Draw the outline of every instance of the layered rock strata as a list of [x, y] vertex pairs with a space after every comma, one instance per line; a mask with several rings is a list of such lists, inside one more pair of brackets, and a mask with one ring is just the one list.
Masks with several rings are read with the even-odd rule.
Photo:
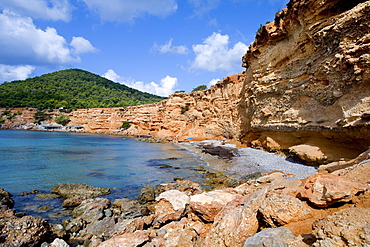
[[[150, 134], [160, 139], [183, 141], [189, 138], [198, 139], [232, 139], [244, 144], [269, 151], [282, 151], [287, 152], [308, 163], [323, 164], [342, 159], [351, 159], [367, 149], [370, 144], [369, 122], [370, 118], [370, 30], [369, 21], [370, 1], [358, 0], [353, 1], [313, 0], [298, 1], [292, 0], [287, 4], [287, 8], [277, 13], [274, 21], [261, 27], [249, 49], [242, 59], [246, 71], [227, 77], [206, 91], [170, 95], [168, 99], [155, 104], [121, 108], [99, 109], [80, 109], [70, 113], [70, 126], [83, 126], [85, 131], [94, 132], [116, 132], [125, 121], [131, 123], [131, 128], [124, 132], [128, 134]], [[32, 121], [32, 114], [24, 110], [24, 115], [14, 117], [12, 120], [5, 119], [4, 127]], [[54, 116], [61, 113], [56, 111]]]

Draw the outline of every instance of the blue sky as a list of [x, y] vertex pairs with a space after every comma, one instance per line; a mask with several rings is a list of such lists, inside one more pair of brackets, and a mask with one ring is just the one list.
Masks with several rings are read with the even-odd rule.
[[159, 95], [166, 96], [177, 90], [190, 91], [198, 85], [211, 85], [225, 77], [242, 71], [241, 58], [254, 38], [257, 28], [268, 21], [273, 21], [275, 13], [285, 7], [288, 0], [0, 0], [0, 82], [24, 79], [63, 69], [74, 68], [83, 69], [134, 88]]

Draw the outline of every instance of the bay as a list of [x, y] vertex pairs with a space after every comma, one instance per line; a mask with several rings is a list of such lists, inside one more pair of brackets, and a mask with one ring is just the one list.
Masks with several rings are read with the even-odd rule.
[[[171, 182], [176, 178], [181, 178], [199, 182], [203, 180], [202, 176], [193, 169], [206, 164], [195, 153], [172, 144], [154, 143], [143, 142], [116, 136], [101, 135], [80, 133], [0, 130], [0, 187], [12, 193], [16, 202], [15, 207], [17, 211], [22, 211], [32, 215], [53, 218], [51, 215], [56, 213], [60, 208], [61, 199], [50, 199], [42, 201], [33, 195], [25, 196], [20, 196], [20, 193], [29, 191], [34, 189], [48, 192], [57, 184], [70, 182], [87, 184], [111, 189], [111, 195], [105, 196], [111, 200], [119, 198], [126, 198], [135, 199], [143, 186], [148, 184], [153, 186], [165, 182]], [[40, 203], [50, 205], [56, 209], [47, 212], [40, 212], [36, 209]], [[167, 164], [167, 168], [160, 167]]]

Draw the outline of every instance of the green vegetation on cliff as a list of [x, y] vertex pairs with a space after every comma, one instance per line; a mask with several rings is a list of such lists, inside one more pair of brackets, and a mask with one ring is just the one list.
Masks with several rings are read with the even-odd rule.
[[18, 81], [6, 82], [0, 85], [0, 107], [33, 107], [41, 109], [56, 109], [62, 107], [68, 109], [98, 108], [109, 107], [117, 107], [146, 104], [158, 102], [165, 98], [133, 89], [121, 84], [113, 82], [107, 79], [89, 72], [78, 69], [69, 69], [46, 74], [41, 76]]

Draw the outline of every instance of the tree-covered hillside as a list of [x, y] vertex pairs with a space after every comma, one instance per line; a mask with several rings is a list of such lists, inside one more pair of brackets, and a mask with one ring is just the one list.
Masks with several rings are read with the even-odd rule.
[[78, 69], [69, 69], [46, 74], [41, 76], [19, 81], [7, 82], [0, 85], [0, 107], [33, 107], [43, 109], [54, 109], [62, 107], [68, 109], [94, 108], [97, 107], [116, 107], [136, 105], [153, 103], [165, 99], [159, 96], [139, 91], [118, 83], [113, 82], [107, 79], [89, 72]]

